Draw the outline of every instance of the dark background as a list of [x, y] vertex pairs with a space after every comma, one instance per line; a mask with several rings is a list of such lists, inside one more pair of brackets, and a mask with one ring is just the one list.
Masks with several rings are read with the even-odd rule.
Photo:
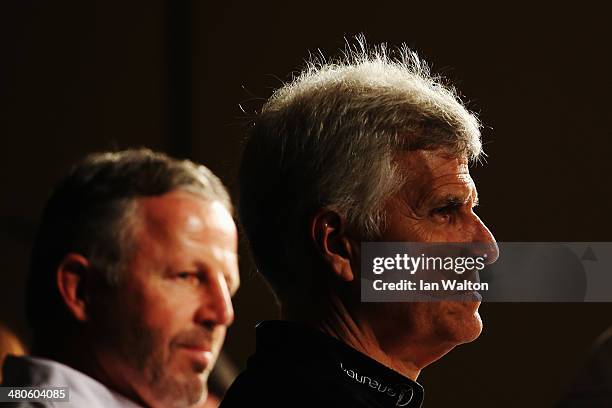
[[[68, 2], [12, 0], [0, 4], [1, 179], [0, 208], [0, 319], [28, 339], [22, 310], [24, 278], [32, 235], [42, 206], [54, 183], [68, 170], [70, 164], [88, 152], [142, 145], [205, 163], [233, 188], [244, 135], [244, 112], [253, 112], [289, 74], [300, 68], [310, 49], [332, 55], [343, 46], [343, 37], [364, 32], [371, 43], [409, 44], [433, 65], [433, 70], [451, 78], [486, 125], [483, 134], [489, 163], [472, 170], [482, 199], [479, 213], [500, 241], [609, 241], [611, 201], [610, 162], [612, 128], [609, 123], [612, 60], [607, 12], [581, 1], [568, 7], [513, 3], [445, 6], [440, 3], [311, 1], [302, 3], [286, 2], [83, 1]], [[425, 407], [464, 406], [481, 407], [550, 406], [575, 374], [593, 339], [612, 322], [610, 304], [485, 304], [480, 308], [486, 328], [478, 341], [460, 347], [424, 371], [419, 379], [427, 391]], [[226, 343], [226, 352], [240, 368], [254, 347], [254, 323], [277, 315], [272, 298], [244, 252], [241, 260], [242, 286], [235, 300], [237, 318]]]

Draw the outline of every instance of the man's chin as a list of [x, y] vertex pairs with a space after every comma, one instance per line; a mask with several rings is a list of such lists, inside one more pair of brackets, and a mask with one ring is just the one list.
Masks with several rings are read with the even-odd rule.
[[471, 316], [471, 321], [473, 325], [472, 330], [472, 334], [466, 338], [465, 343], [470, 342], [476, 340], [480, 335], [483, 329], [483, 325], [481, 317], [479, 313], [478, 309], [480, 302], [474, 302], [477, 303]]
[[148, 386], [159, 405], [154, 405], [168, 408], [189, 407], [197, 405], [198, 401], [203, 401], [206, 397], [208, 391], [207, 386], [207, 382], [210, 371], [208, 368], [202, 371], [196, 369], [192, 360], [182, 358], [178, 358], [167, 363], [164, 370]]
[[[167, 384], [155, 390], [155, 399], [164, 407], [173, 408], [197, 406], [199, 402], [203, 402], [207, 398], [208, 391], [206, 384], [202, 384], [202, 382], [191, 379], [187, 381], [181, 381], [181, 383]], [[160, 392], [163, 390], [167, 392]]]
[[457, 344], [467, 343], [473, 341], [478, 338], [482, 331], [482, 321], [478, 311], [480, 302], [475, 301], [473, 302], [444, 302], [445, 316], [445, 324], [449, 337]]

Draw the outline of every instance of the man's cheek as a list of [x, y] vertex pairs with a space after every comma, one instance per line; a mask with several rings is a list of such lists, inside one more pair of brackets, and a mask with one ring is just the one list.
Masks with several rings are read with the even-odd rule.
[[184, 324], [181, 328], [181, 322], [176, 316], [176, 315], [163, 308], [151, 308], [143, 318], [143, 329], [149, 331], [152, 337], [151, 341], [154, 343], [156, 348], [161, 349], [167, 349], [172, 352], [176, 345], [173, 340], [176, 334], [185, 329]]
[[138, 305], [138, 312], [147, 326], [157, 331], [161, 331], [176, 324], [177, 316], [179, 316], [184, 303], [189, 301], [189, 298], [180, 293], [174, 287], [170, 286], [161, 286], [142, 293]]

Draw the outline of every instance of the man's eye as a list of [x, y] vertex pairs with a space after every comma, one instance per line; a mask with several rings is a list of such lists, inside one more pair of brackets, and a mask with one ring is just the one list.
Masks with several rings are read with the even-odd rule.
[[439, 221], [447, 221], [454, 215], [457, 210], [459, 206], [454, 204], [436, 208], [434, 208], [430, 213], [432, 217]]
[[446, 207], [442, 207], [436, 208], [433, 210], [432, 211], [433, 214], [448, 214], [450, 210], [450, 207], [448, 206], [444, 206]]
[[455, 210], [455, 206], [453, 205], [449, 206], [447, 206], [436, 208], [432, 210], [432, 214], [437, 215], [447, 215], [451, 213]]
[[201, 280], [200, 274], [196, 272], [181, 272], [175, 275], [177, 279], [183, 282], [189, 283], [192, 284], [199, 284]]

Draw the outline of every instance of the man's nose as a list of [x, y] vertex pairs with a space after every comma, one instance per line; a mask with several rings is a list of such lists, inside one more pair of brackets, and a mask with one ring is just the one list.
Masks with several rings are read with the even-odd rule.
[[480, 218], [474, 213], [474, 222], [475, 226], [472, 240], [480, 256], [486, 256], [485, 264], [493, 264], [499, 257], [499, 249], [496, 240], [491, 232]]
[[212, 326], [221, 325], [227, 326], [231, 325], [234, 319], [234, 312], [231, 299], [230, 291], [227, 283], [223, 275], [219, 273], [205, 285], [205, 289], [202, 292], [201, 304], [197, 312], [196, 318], [198, 323]]

